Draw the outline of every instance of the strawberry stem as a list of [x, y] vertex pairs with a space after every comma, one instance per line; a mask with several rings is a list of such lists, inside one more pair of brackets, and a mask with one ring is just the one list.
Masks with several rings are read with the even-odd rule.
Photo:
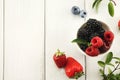
[[63, 53], [65, 52], [60, 52], [60, 50], [58, 48], [56, 54], [55, 52], [56, 56], [57, 57], [65, 54]]
[[75, 73], [75, 76], [73, 77], [74, 79], [79, 80], [77, 79], [84, 75], [84, 72], [78, 72], [80, 73]]
[[60, 51], [61, 50], [57, 49], [57, 53], [60, 53]]

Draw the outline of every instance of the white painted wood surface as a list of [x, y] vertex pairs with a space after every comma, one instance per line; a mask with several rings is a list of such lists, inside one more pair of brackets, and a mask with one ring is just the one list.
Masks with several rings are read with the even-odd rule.
[[4, 79], [3, 78], [3, 0], [0, 0], [0, 80]]
[[43, 80], [43, 76], [42, 78], [43, 72], [43, 59], [44, 51], [43, 47], [44, 41], [43, 42], [44, 36], [44, 0], [5, 0], [5, 64], [5, 69], [4, 80]]
[[[119, 51], [120, 45], [118, 44], [120, 39], [120, 32], [118, 29], [117, 25], [118, 21], [120, 18], [120, 4], [119, 6], [120, 1], [116, 0], [117, 5], [115, 8], [115, 15], [113, 18], [108, 15], [107, 8], [107, 3], [106, 5], [107, 0], [103, 0], [103, 1], [100, 6], [98, 14], [91, 8], [91, 6], [94, 0], [45, 0], [46, 4], [45, 6], [44, 4], [44, 0], [4, 0], [4, 6], [3, 4], [3, 0], [0, 0], [0, 80], [3, 80], [3, 74], [4, 76], [4, 80], [62, 80], [71, 80], [65, 74], [65, 73], [64, 69], [58, 69], [54, 63], [53, 60], [53, 56], [56, 50], [59, 49], [65, 52], [67, 56], [71, 56], [73, 57], [80, 62], [83, 66], [85, 72], [85, 58], [83, 54], [81, 54], [77, 45], [73, 43], [71, 43], [72, 40], [76, 38], [77, 31], [80, 26], [85, 22], [85, 19], [80, 18], [80, 16], [76, 16], [71, 13], [71, 10], [72, 6], [79, 6], [81, 10], [85, 8], [88, 13], [86, 20], [90, 18], [95, 18], [99, 20], [103, 21], [108, 25], [109, 25], [111, 29], [114, 33], [115, 35], [115, 39], [111, 48], [110, 51], [114, 52], [114, 56], [115, 55], [120, 57]], [[78, 80], [102, 80], [101, 76], [99, 75], [97, 61], [101, 60], [105, 57], [103, 56], [99, 56], [101, 57], [94, 58], [88, 57], [86, 58], [87, 62], [86, 67], [87, 65], [86, 74], [88, 76], [84, 76]], [[45, 73], [44, 70], [44, 54], [46, 55], [45, 58]], [[5, 11], [5, 13], [4, 22], [3, 21], [3, 11]], [[3, 72], [3, 63], [4, 65], [4, 75]], [[44, 13], [44, 10], [46, 10], [46, 13]], [[4, 51], [4, 57], [3, 54], [3, 49]], [[5, 61], [3, 62], [3, 57]], [[44, 41], [45, 41], [45, 45], [44, 46]], [[6, 43], [3, 45], [3, 42]], [[45, 14], [45, 18], [44, 20], [44, 16]], [[4, 42], [3, 40], [3, 36], [4, 38]], [[5, 23], [4, 25], [2, 24]], [[44, 31], [45, 28], [45, 33]], [[45, 54], [44, 52], [45, 49]], [[3, 35], [4, 32], [4, 36]], [[45, 40], [44, 39], [45, 36]], [[3, 47], [4, 46], [4, 50]]]

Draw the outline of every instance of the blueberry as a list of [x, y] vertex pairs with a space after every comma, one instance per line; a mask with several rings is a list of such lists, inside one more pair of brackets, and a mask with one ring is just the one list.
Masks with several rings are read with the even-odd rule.
[[81, 10], [80, 13], [81, 18], [85, 18], [87, 16], [87, 12], [83, 10]]
[[76, 6], [73, 6], [72, 9], [72, 13], [75, 15], [79, 15], [80, 13], [80, 8]]

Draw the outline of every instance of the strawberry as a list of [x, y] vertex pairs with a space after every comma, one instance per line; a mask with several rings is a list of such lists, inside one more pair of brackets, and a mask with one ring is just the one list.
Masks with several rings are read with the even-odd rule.
[[100, 54], [100, 52], [98, 48], [91, 46], [90, 46], [85, 50], [86, 54], [88, 54], [90, 56], [96, 56]]
[[93, 46], [98, 48], [101, 47], [103, 45], [103, 41], [100, 37], [96, 36], [97, 37], [93, 37], [91, 40], [92, 47]]
[[73, 58], [72, 57], [68, 57], [67, 59], [67, 63], [65, 67], [65, 71], [67, 76], [70, 78], [78, 79], [80, 77], [85, 73], [83, 73], [83, 69], [82, 65]]
[[66, 63], [66, 56], [62, 51], [61, 53], [59, 49], [55, 54], [54, 53], [53, 59], [59, 69], [60, 68], [65, 67]]
[[104, 31], [104, 39], [110, 43], [112, 42], [114, 38], [114, 34], [110, 31], [106, 31], [105, 33]]
[[119, 19], [118, 26], [120, 30], [120, 21]]
[[99, 48], [100, 52], [103, 53], [107, 51], [108, 49], [109, 51], [110, 45], [108, 42], [104, 42], [103, 46]]

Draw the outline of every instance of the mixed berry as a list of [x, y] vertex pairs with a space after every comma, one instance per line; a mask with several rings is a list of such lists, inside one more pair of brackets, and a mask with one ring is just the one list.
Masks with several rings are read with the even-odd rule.
[[58, 68], [64, 68], [65, 72], [67, 76], [68, 77], [73, 79], [77, 79], [76, 80], [82, 76], [83, 74], [84, 76], [83, 67], [81, 64], [82, 63], [80, 63], [72, 57], [66, 57], [66, 53], [65, 55], [62, 51], [61, 53], [60, 50], [56, 50], [58, 51], [53, 55], [53, 59], [55, 63]]
[[80, 12], [80, 16], [81, 18], [85, 18], [87, 16], [87, 12], [85, 10], [81, 10]]
[[[77, 36], [77, 40], [75, 40], [79, 46], [87, 55], [92, 56], [96, 56], [107, 51], [108, 50], [109, 50], [111, 44], [114, 38], [114, 34], [110, 31], [108, 29], [104, 29], [105, 26], [104, 26], [102, 22], [98, 21], [95, 19], [90, 19], [82, 26], [84, 27], [81, 27], [78, 31]], [[78, 41], [79, 40], [81, 41]]]
[[87, 16], [87, 12], [84, 10], [79, 10], [81, 9], [77, 6], [73, 6], [71, 10], [74, 15], [80, 15], [81, 18], [85, 18]]
[[73, 6], [71, 11], [73, 11], [71, 12], [75, 15], [79, 15], [80, 13], [80, 8], [77, 6]]

